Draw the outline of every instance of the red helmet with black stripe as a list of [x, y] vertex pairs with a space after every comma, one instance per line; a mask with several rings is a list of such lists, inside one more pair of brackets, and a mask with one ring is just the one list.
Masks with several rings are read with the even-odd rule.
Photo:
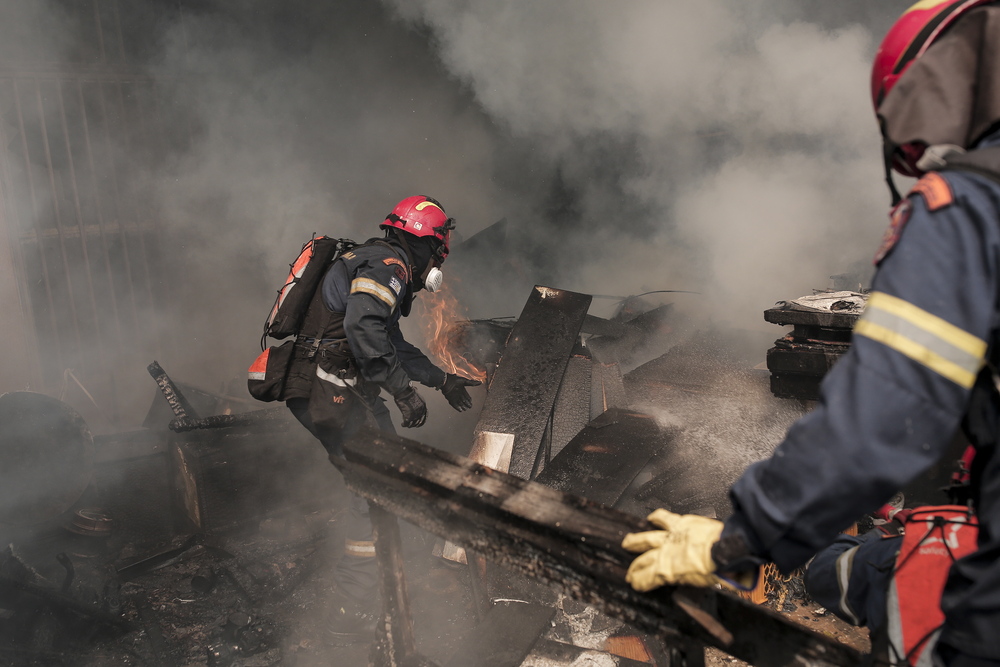
[[[990, 3], [996, 0], [921, 0], [909, 8], [894, 24], [883, 39], [874, 59], [871, 76], [871, 93], [876, 115], [889, 93], [903, 74], [959, 17], [978, 6]], [[924, 173], [916, 166], [926, 147], [918, 142], [895, 147], [891, 156], [887, 155], [887, 179], [889, 165], [906, 176], [919, 177]]]
[[440, 255], [442, 259], [447, 256], [450, 249], [451, 232], [455, 227], [454, 219], [448, 217], [440, 203], [432, 198], [422, 195], [418, 195], [405, 198], [396, 205], [393, 210], [379, 226], [384, 229], [391, 228], [398, 229], [418, 237], [436, 237], [441, 243]]
[[894, 24], [883, 39], [874, 59], [871, 78], [871, 90], [874, 107], [877, 111], [885, 97], [908, 67], [927, 50], [934, 41], [956, 20], [963, 14], [980, 5], [987, 4], [995, 0], [922, 0], [909, 8]]

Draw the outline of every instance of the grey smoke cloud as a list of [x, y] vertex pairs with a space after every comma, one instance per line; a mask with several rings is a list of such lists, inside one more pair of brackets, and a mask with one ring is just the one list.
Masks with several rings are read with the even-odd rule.
[[[704, 1], [696, 3], [640, 1], [612, 5], [605, 2], [492, 3], [487, 1], [389, 0], [400, 16], [433, 30], [445, 65], [472, 89], [483, 109], [516, 136], [529, 138], [538, 153], [555, 163], [578, 195], [579, 235], [558, 237], [574, 258], [562, 275], [570, 286], [586, 291], [631, 293], [661, 287], [698, 289], [740, 326], [760, 320], [760, 311], [778, 299], [828, 284], [829, 275], [854, 268], [870, 257], [883, 227], [885, 201], [879, 159], [879, 137], [867, 96], [870, 58], [882, 33], [907, 3], [882, 3], [877, 10], [859, 3], [839, 3], [836, 10], [818, 3]], [[590, 159], [607, 144], [608, 135], [622, 140], [620, 178], [610, 187], [597, 175], [616, 165]], [[622, 202], [629, 200], [646, 215], [643, 219], [621, 216]]]
[[[313, 230], [364, 238], [400, 193], [428, 192], [445, 202], [467, 235], [505, 215], [528, 246], [546, 250], [529, 258], [524, 282], [545, 281], [584, 291], [626, 294], [656, 288], [696, 289], [741, 326], [760, 320], [760, 311], [774, 301], [828, 283], [828, 276], [867, 260], [881, 231], [884, 202], [878, 159], [878, 137], [866, 96], [869, 61], [876, 39], [869, 28], [827, 10], [811, 22], [808, 8], [778, 0], [750, 5], [723, 0], [694, 3], [634, 2], [615, 8], [603, 2], [506, 3], [386, 1], [416, 32], [373, 11], [355, 13], [353, 24], [332, 10], [313, 10], [315, 22], [334, 32], [312, 34], [292, 53], [267, 30], [233, 30], [233, 13], [189, 17], [173, 31], [159, 66], [167, 72], [188, 68], [205, 81], [191, 101], [200, 127], [196, 144], [176, 162], [169, 179], [159, 178], [161, 197], [190, 240], [201, 238], [201, 213], [207, 209], [242, 235], [236, 242], [261, 259], [255, 278], [277, 275], [295, 243]], [[495, 281], [494, 275], [462, 276], [474, 295], [473, 315], [514, 314], [524, 297], [473, 283]], [[214, 254], [213, 241], [192, 244]], [[884, 25], [896, 11], [883, 9]]]
[[[144, 410], [151, 384], [141, 367], [155, 356], [176, 377], [209, 388], [240, 375], [255, 355], [259, 328], [288, 262], [311, 232], [365, 239], [397, 199], [418, 192], [443, 200], [465, 237], [506, 216], [519, 252], [499, 272], [460, 270], [460, 247], [447, 271], [460, 281], [473, 317], [516, 315], [534, 281], [597, 294], [632, 294], [651, 289], [695, 289], [704, 294], [673, 299], [751, 327], [770, 303], [828, 283], [828, 275], [867, 263], [883, 227], [886, 199], [881, 182], [877, 133], [867, 99], [868, 63], [878, 38], [908, 2], [789, 0], [609, 3], [595, 0], [495, 3], [484, 0], [398, 0], [315, 3], [308, 0], [170, 3], [145, 0], [120, 5], [132, 62], [156, 83], [164, 151], [151, 156], [127, 141], [115, 146], [143, 220], [156, 221], [162, 265], [149, 269], [156, 289], [168, 294], [157, 317], [143, 312], [142, 321], [166, 346], [130, 338], [118, 359], [129, 379], [116, 390]], [[57, 62], [79, 52], [95, 35], [85, 27], [94, 16], [63, 0], [29, 2], [32, 21], [20, 25], [42, 61]]]

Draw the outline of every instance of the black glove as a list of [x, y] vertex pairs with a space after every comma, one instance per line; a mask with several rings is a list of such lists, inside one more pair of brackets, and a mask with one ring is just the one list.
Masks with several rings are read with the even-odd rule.
[[471, 408], [473, 404], [471, 397], [465, 387], [470, 386], [477, 386], [482, 383], [477, 380], [472, 380], [453, 374], [447, 374], [444, 384], [440, 389], [443, 394], [453, 408], [460, 412]]
[[394, 400], [402, 415], [402, 427], [406, 428], [419, 427], [425, 423], [427, 415], [427, 409], [424, 401], [413, 387], [408, 387], [394, 396]]

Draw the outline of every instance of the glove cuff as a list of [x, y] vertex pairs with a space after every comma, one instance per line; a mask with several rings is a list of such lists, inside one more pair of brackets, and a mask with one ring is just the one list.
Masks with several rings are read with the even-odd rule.
[[439, 390], [443, 389], [447, 381], [449, 374], [439, 368], [435, 367], [430, 371], [425, 384], [427, 387]]
[[759, 568], [766, 561], [752, 553], [749, 546], [741, 534], [732, 533], [727, 535], [723, 535], [711, 548], [711, 556], [717, 572], [737, 572]]
[[401, 393], [411, 386], [411, 379], [400, 365], [397, 364], [388, 374], [384, 382], [380, 382], [381, 387], [394, 397]]
[[410, 384], [408, 384], [401, 389], [397, 390], [393, 395], [392, 393], [394, 399], [398, 399], [402, 398], [407, 397], [412, 393], [416, 391]]

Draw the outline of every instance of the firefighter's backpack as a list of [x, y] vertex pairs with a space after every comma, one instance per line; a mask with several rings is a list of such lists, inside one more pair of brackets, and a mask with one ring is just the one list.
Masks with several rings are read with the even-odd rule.
[[940, 608], [940, 600], [951, 565], [957, 560], [975, 551], [977, 547], [978, 522], [974, 514], [966, 507], [955, 505], [918, 508], [906, 519], [905, 532], [888, 593], [887, 608], [888, 661], [890, 665], [903, 665], [915, 667], [931, 667], [933, 649], [944, 621], [944, 615]]
[[248, 391], [255, 399], [263, 401], [283, 401], [285, 383], [293, 356], [295, 340], [289, 340], [278, 346], [266, 347], [266, 338], [284, 339], [298, 334], [303, 323], [308, 307], [330, 264], [341, 255], [357, 245], [354, 241], [323, 236], [317, 236], [306, 242], [290, 268], [287, 278], [279, 290], [273, 306], [265, 322], [261, 342], [262, 352], [248, 369]]

